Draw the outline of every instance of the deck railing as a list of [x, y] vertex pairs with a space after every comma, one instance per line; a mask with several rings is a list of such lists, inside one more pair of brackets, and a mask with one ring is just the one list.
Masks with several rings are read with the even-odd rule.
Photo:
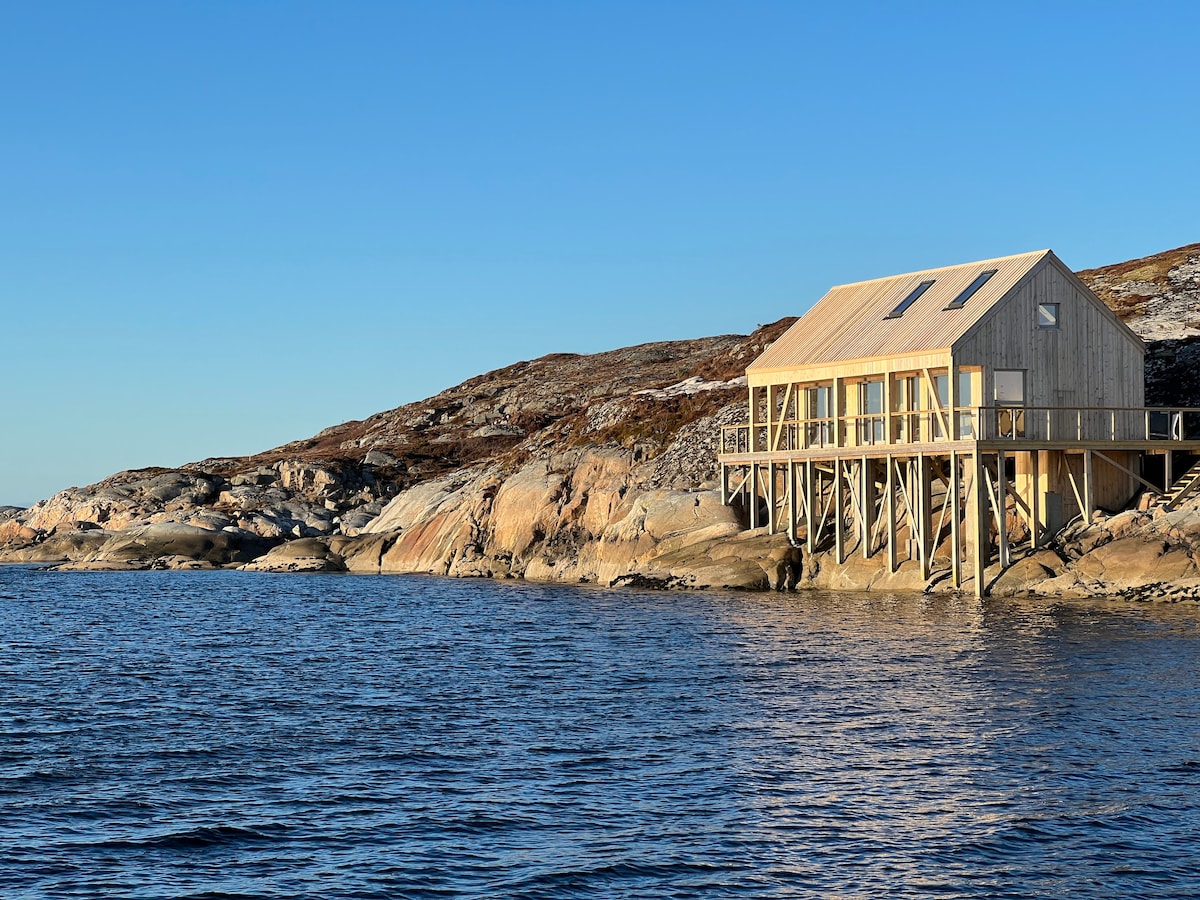
[[1200, 408], [1094, 407], [1055, 407], [1005, 406], [997, 407], [963, 407], [942, 411], [895, 412], [888, 414], [863, 414], [790, 420], [756, 425], [753, 443], [749, 424], [722, 426], [720, 453], [782, 452], [828, 448], [854, 448], [963, 440], [1028, 442], [1075, 441], [1127, 441], [1200, 440]]

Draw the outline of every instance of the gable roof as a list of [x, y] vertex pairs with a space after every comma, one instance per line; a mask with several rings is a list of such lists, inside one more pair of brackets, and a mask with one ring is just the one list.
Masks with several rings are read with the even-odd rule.
[[[748, 372], [782, 369], [873, 357], [948, 349], [994, 307], [1008, 293], [1047, 258], [1055, 258], [1049, 249], [1034, 252], [920, 271], [834, 287], [747, 368]], [[946, 310], [947, 306], [984, 271], [997, 270], [961, 308]], [[888, 315], [925, 280], [934, 283], [898, 317], [888, 319]]]

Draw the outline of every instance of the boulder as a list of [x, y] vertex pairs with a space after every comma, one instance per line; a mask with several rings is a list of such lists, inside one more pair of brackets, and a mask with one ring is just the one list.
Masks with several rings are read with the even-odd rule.
[[329, 538], [329, 546], [331, 551], [342, 557], [347, 570], [354, 573], [377, 574], [381, 572], [383, 556], [396, 540], [398, 533], [384, 533], [382, 534], [336, 535]]
[[314, 538], [302, 538], [273, 547], [264, 555], [240, 567], [246, 571], [271, 572], [345, 572], [347, 568], [341, 555], [331, 550], [328, 542]]
[[1018, 560], [1007, 569], [1003, 571], [989, 587], [989, 593], [994, 596], [1008, 596], [1036, 592], [1050, 580], [1062, 575], [1066, 570], [1066, 565], [1056, 553], [1048, 549], [1033, 553]]
[[80, 561], [96, 565], [110, 565], [116, 567], [152, 567], [160, 559], [178, 557], [210, 563], [217, 566], [248, 562], [265, 552], [269, 544], [257, 535], [240, 529], [228, 528], [218, 531], [177, 523], [162, 523], [133, 528], [126, 531], [106, 534], [106, 540]]
[[1186, 551], [1172, 546], [1165, 541], [1136, 535], [1118, 539], [1096, 547], [1079, 558], [1071, 566], [1072, 574], [1082, 582], [1096, 582], [1100, 590], [1133, 587], [1198, 577], [1200, 573]]
[[4, 553], [3, 560], [7, 562], [40, 562], [63, 563], [87, 558], [93, 555], [113, 536], [112, 532], [102, 530], [74, 531], [61, 532], [48, 536], [45, 540], [29, 545], [16, 547]]

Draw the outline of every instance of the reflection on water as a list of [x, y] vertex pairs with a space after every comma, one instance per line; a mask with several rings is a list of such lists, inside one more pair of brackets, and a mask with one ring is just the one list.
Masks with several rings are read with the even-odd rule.
[[0, 894], [7, 897], [927, 897], [1180, 897], [1200, 894], [1193, 847], [1200, 820], [1200, 704], [1195, 667], [1200, 636], [1197, 608], [854, 594], [749, 595], [640, 593], [416, 578], [280, 577], [232, 573], [59, 574], [12, 568], [0, 572]]

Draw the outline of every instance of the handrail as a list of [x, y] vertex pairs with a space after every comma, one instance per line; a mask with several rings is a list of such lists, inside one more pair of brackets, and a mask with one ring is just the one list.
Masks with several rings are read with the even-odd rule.
[[778, 452], [807, 449], [868, 447], [879, 445], [944, 442], [954, 439], [1024, 441], [1118, 441], [1187, 440], [1189, 435], [1200, 441], [1200, 407], [1089, 407], [999, 405], [933, 410], [926, 409], [789, 419], [755, 423], [753, 435], [749, 423], [721, 426], [720, 453]]

